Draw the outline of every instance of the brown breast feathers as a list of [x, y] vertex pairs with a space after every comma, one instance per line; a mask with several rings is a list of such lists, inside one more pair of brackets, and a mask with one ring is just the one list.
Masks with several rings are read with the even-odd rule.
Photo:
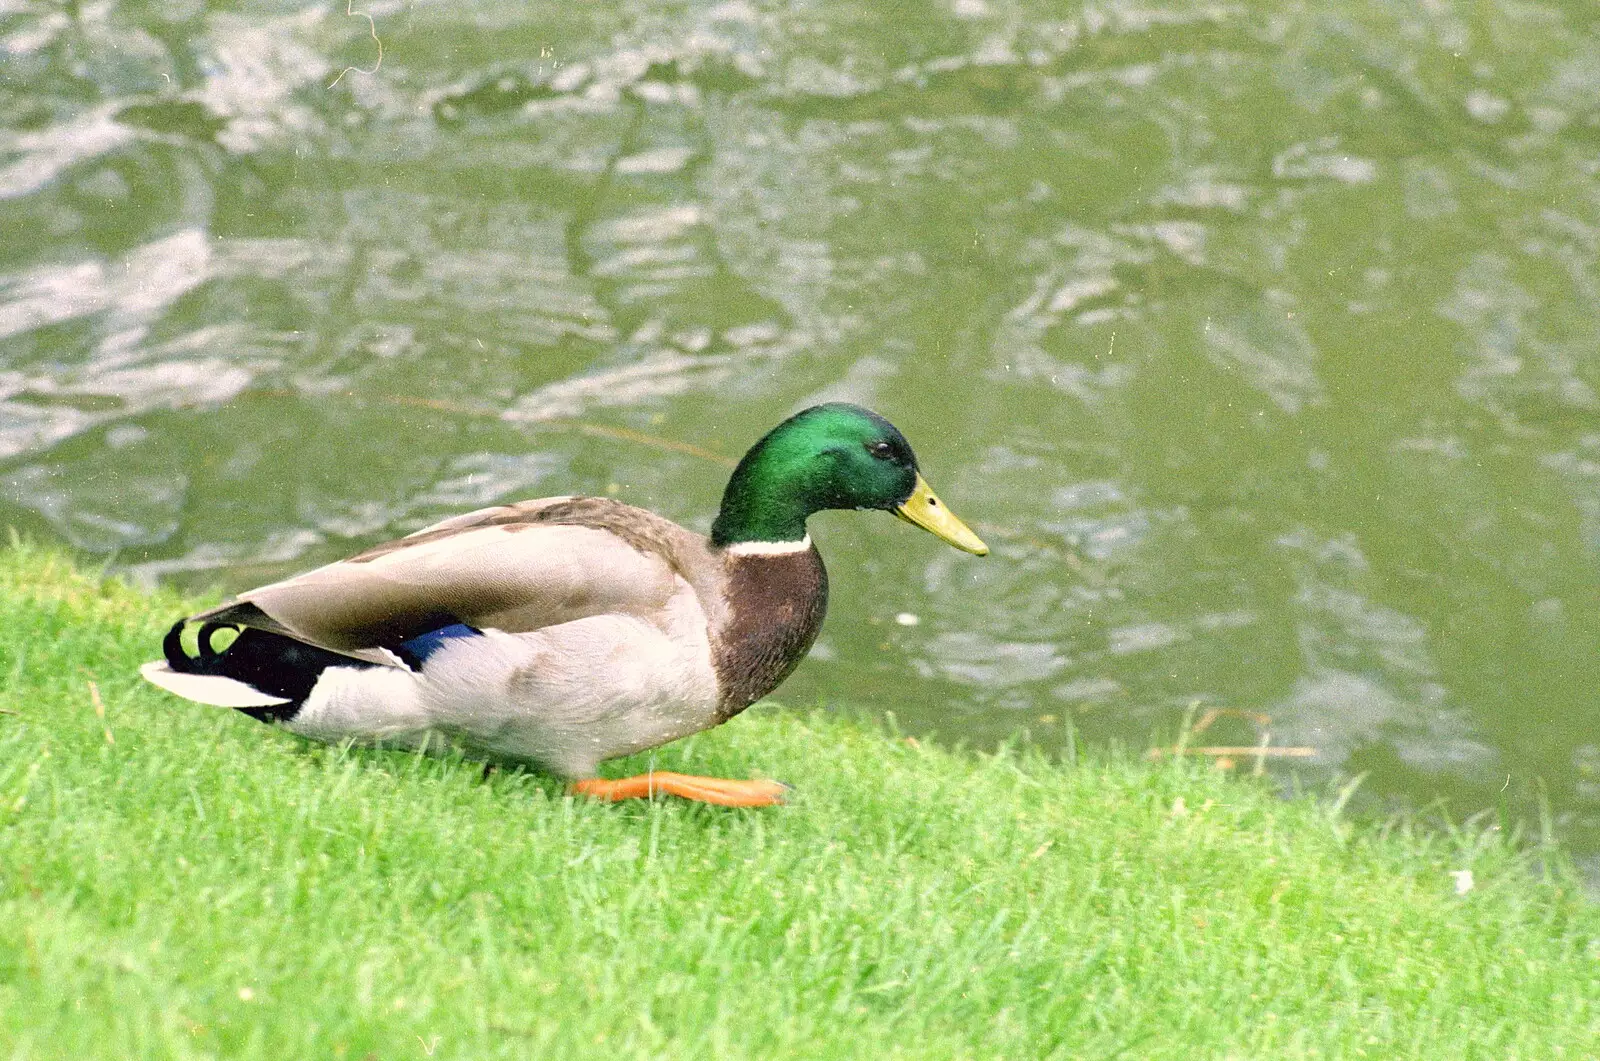
[[827, 575], [819, 553], [813, 548], [802, 552], [772, 556], [726, 556], [726, 600], [728, 608], [727, 620], [712, 635], [713, 662], [722, 692], [718, 721], [725, 721], [777, 687], [806, 655], [820, 630], [827, 604]]

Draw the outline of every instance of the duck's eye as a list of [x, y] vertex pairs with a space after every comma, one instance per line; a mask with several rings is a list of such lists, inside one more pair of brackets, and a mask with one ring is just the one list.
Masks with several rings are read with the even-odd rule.
[[867, 444], [867, 449], [875, 458], [882, 459], [888, 459], [892, 456], [893, 448], [889, 442], [880, 440]]

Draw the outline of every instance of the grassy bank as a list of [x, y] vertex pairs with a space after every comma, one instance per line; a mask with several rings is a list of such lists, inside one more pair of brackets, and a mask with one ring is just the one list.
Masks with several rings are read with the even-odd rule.
[[[793, 805], [774, 811], [724, 811], [673, 803], [611, 807], [569, 800], [552, 781], [466, 762], [312, 746], [227, 712], [178, 701], [140, 684], [134, 671], [186, 603], [83, 576], [58, 557], [23, 547], [0, 551], [0, 1048], [4, 1057], [610, 1058], [1589, 1057], [1600, 1038], [1600, 914], [1558, 873], [1548, 880], [1491, 834], [1445, 836], [1349, 824], [1325, 801], [1280, 802], [1264, 789], [1192, 766], [961, 757], [824, 717], [759, 707], [727, 727], [656, 753], [659, 768], [779, 776], [799, 786]], [[1457, 896], [1451, 870], [1472, 870], [1474, 890]]]

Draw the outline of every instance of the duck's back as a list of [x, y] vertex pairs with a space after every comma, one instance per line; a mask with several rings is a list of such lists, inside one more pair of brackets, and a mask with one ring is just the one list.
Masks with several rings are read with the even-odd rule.
[[665, 607], [681, 577], [716, 608], [718, 574], [701, 537], [653, 513], [608, 499], [559, 497], [494, 507], [455, 517], [333, 564], [241, 594], [238, 605], [225, 606], [195, 619], [259, 625], [249, 608], [259, 609], [278, 628], [313, 645], [366, 658], [453, 622], [519, 634], [595, 615], [626, 614], [649, 618]]

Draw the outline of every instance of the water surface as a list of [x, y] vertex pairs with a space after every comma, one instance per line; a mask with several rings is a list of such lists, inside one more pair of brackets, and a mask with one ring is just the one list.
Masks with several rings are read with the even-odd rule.
[[789, 411], [837, 397], [873, 405], [906, 430], [932, 483], [995, 547], [980, 561], [879, 515], [825, 514], [813, 523], [834, 575], [834, 605], [819, 648], [781, 693], [788, 702], [893, 712], [906, 730], [987, 745], [1021, 731], [1051, 747], [1067, 732], [1143, 747], [1194, 710], [1229, 709], [1197, 740], [1313, 749], [1296, 767], [1313, 782], [1366, 771], [1369, 799], [1529, 810], [1544, 793], [1560, 831], [1585, 851], [1600, 848], [1600, 181], [1600, 9], [1586, 3], [1024, 3], [398, 3], [80, 4], [0, 0], [0, 522], [102, 557], [141, 579], [237, 589], [331, 559], [465, 508], [547, 493], [610, 493], [706, 529], [732, 457]]

